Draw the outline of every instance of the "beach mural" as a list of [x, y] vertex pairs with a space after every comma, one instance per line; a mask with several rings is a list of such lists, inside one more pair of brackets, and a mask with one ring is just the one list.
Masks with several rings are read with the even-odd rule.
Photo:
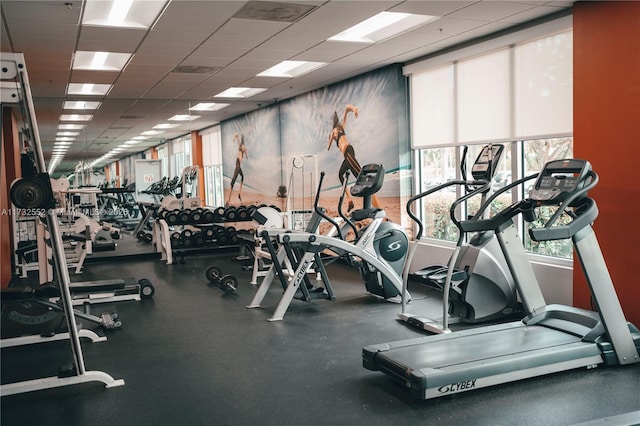
[[[302, 195], [308, 199], [290, 201], [307, 207], [311, 205], [317, 183], [316, 172], [325, 172], [320, 204], [327, 208], [336, 207], [341, 190], [341, 177], [346, 169], [350, 171], [352, 184], [361, 165], [380, 162], [386, 169], [385, 182], [373, 204], [385, 209], [390, 219], [398, 223], [404, 222], [401, 204], [411, 188], [409, 147], [406, 108], [406, 81], [399, 66], [389, 66], [340, 83], [325, 87], [223, 123], [222, 128], [223, 167], [225, 179], [225, 197], [231, 205], [255, 199], [266, 204], [280, 203], [284, 210], [287, 206], [287, 200]], [[343, 210], [361, 207], [361, 200], [347, 195]], [[246, 155], [242, 154], [242, 142], [246, 150]], [[306, 180], [301, 191], [301, 179]], [[242, 193], [238, 192], [242, 181]]]
[[226, 121], [221, 125], [222, 151], [222, 161], [224, 180], [224, 189], [226, 204], [236, 206], [240, 205], [261, 204], [276, 205], [282, 209], [281, 200], [277, 195], [278, 188], [282, 181], [282, 157], [280, 139], [280, 128], [279, 109], [277, 105], [261, 109], [231, 120]]

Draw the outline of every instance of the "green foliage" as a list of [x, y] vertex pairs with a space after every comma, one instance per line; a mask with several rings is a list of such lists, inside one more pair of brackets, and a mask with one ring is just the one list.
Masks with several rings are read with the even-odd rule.
[[[454, 193], [443, 193], [427, 197], [424, 207], [425, 228], [422, 236], [449, 241], [456, 241], [458, 237], [458, 230], [450, 219], [450, 207], [456, 198]], [[527, 232], [525, 236], [525, 247], [527, 251], [536, 254], [571, 259], [573, 252], [571, 241], [566, 240], [536, 242], [531, 240], [528, 234], [528, 229], [532, 227], [542, 227], [555, 212], [555, 208], [543, 207], [537, 210], [538, 218], [532, 223], [527, 225]], [[511, 202], [509, 196], [503, 196], [493, 201], [490, 214], [494, 214], [508, 206]], [[468, 216], [472, 215], [479, 209], [480, 197], [476, 197], [468, 201]], [[570, 218], [565, 215], [558, 220], [557, 225], [569, 223]]]
[[[544, 227], [545, 223], [549, 220], [556, 210], [555, 208], [543, 206], [537, 210], [537, 219], [533, 222], [525, 225], [527, 232], [525, 236], [525, 247], [527, 251], [537, 254], [562, 258], [571, 259], [573, 254], [573, 246], [570, 239], [538, 242], [531, 240], [527, 229]], [[566, 215], [562, 215], [555, 224], [558, 225], [565, 225], [572, 220]]]

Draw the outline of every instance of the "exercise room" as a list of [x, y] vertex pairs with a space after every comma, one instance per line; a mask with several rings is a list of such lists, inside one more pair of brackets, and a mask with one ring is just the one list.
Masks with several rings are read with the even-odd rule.
[[634, 173], [640, 156], [640, 1], [428, 0], [232, 0], [5, 0], [1, 1], [2, 139], [0, 154], [0, 422], [3, 426], [172, 425], [634, 425], [640, 424], [640, 293], [634, 270], [640, 259], [635, 213], [640, 195]]

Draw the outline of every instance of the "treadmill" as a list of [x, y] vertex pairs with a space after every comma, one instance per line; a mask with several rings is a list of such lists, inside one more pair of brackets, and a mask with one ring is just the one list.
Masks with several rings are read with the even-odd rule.
[[[592, 226], [599, 212], [595, 202], [586, 193], [597, 184], [598, 177], [586, 160], [570, 159], [548, 162], [538, 177], [528, 198], [515, 203], [488, 219], [482, 219], [483, 212], [502, 191], [496, 193], [486, 201], [476, 215], [460, 224], [464, 232], [494, 231], [513, 277], [527, 315], [520, 321], [407, 340], [368, 346], [363, 349], [363, 366], [369, 370], [383, 372], [407, 387], [416, 399], [429, 399], [576, 368], [639, 363], [640, 330], [626, 321]], [[556, 205], [557, 209], [543, 227], [529, 229], [530, 236], [536, 242], [571, 238], [591, 292], [595, 312], [562, 305], [547, 305], [514, 225], [514, 218], [520, 213], [528, 223], [536, 219], [536, 207]], [[557, 223], [564, 212], [570, 219], [568, 224]], [[502, 189], [506, 190], [528, 179], [523, 178]]]

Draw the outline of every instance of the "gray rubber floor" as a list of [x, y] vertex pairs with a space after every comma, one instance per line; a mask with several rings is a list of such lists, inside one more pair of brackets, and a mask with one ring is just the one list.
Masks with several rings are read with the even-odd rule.
[[[82, 344], [87, 370], [101, 370], [126, 381], [125, 386], [108, 389], [92, 384], [6, 397], [1, 399], [1, 421], [3, 426], [82, 425], [345, 425], [568, 425], [586, 422], [590, 424], [640, 424], [640, 365], [572, 371], [427, 401], [414, 401], [405, 389], [382, 374], [363, 369], [360, 354], [365, 345], [422, 336], [394, 318], [401, 308], [367, 294], [357, 272], [337, 263], [328, 268], [337, 297], [336, 301], [319, 300], [306, 304], [295, 299], [282, 322], [268, 322], [282, 291], [280, 286], [272, 288], [261, 309], [246, 309], [256, 289], [249, 284], [250, 273], [228, 255], [187, 256], [185, 264], [168, 265], [157, 259], [133, 260], [87, 264], [84, 274], [71, 276], [73, 281], [131, 277], [151, 280], [157, 289], [153, 299], [92, 306], [93, 313], [117, 311], [125, 327], [108, 333], [106, 342]], [[63, 341], [1, 350], [2, 383], [56, 375], [59, 367], [72, 361], [68, 343]], [[205, 280], [204, 269], [213, 264], [238, 277], [241, 285], [235, 294], [227, 294]], [[436, 314], [440, 308], [437, 293], [414, 288], [413, 310]], [[12, 325], [3, 313], [3, 335], [11, 333]]]

